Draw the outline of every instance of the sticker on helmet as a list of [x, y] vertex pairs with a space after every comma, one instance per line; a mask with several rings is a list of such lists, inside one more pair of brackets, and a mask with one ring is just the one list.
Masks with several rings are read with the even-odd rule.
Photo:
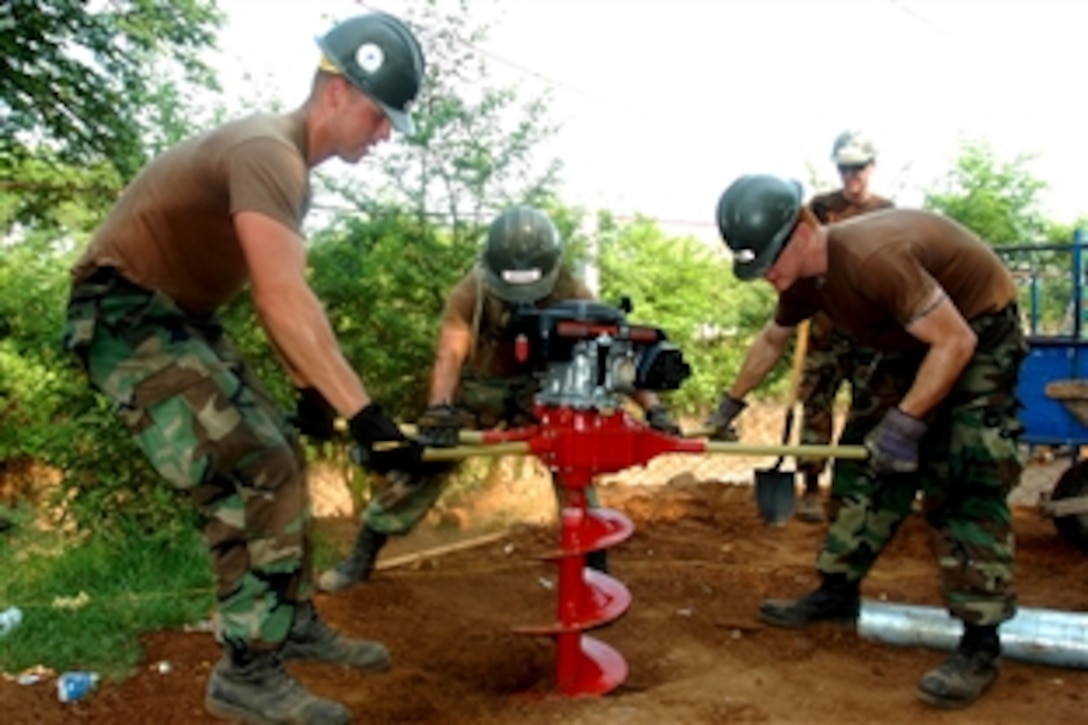
[[743, 263], [749, 263], [755, 260], [757, 256], [753, 250], [748, 248], [742, 248], [734, 252], [734, 256], [737, 261]]
[[361, 69], [367, 73], [373, 73], [379, 69], [384, 63], [384, 54], [381, 48], [377, 45], [373, 43], [367, 43], [362, 45], [356, 50], [355, 57], [356, 62]]
[[524, 284], [530, 284], [539, 280], [542, 278], [542, 271], [538, 268], [524, 270], [503, 270], [501, 276], [504, 282], [517, 285]]

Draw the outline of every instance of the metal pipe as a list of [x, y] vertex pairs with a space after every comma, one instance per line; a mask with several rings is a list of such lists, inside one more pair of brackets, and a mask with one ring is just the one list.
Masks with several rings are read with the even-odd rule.
[[[1020, 661], [1083, 669], [1088, 667], [1088, 613], [1020, 607], [1015, 616], [999, 627], [1003, 656]], [[946, 610], [935, 607], [887, 603], [863, 600], [857, 624], [858, 635], [863, 638], [901, 646], [921, 646], [948, 651], [955, 649], [962, 634], [962, 622], [948, 614]]]

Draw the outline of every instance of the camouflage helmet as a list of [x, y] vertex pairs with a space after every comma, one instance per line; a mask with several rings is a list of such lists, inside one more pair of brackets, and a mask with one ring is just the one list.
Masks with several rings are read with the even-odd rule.
[[857, 131], [845, 131], [837, 136], [834, 142], [831, 157], [832, 161], [839, 166], [861, 166], [866, 165], [874, 161], [876, 157], [876, 150], [871, 140]]
[[762, 276], [777, 260], [798, 220], [802, 206], [802, 189], [798, 182], [767, 175], [744, 175], [735, 180], [720, 196], [717, 211], [717, 221], [720, 232], [734, 259], [734, 273], [738, 279], [749, 281]]
[[553, 222], [544, 212], [532, 207], [518, 206], [503, 211], [490, 225], [481, 257], [481, 266], [489, 289], [499, 298], [510, 303], [535, 302], [546, 297], [553, 289], [560, 270], [563, 251], [563, 242]]
[[418, 96], [424, 73], [424, 59], [418, 39], [402, 21], [386, 13], [374, 12], [361, 15], [342, 21], [316, 40], [324, 55], [320, 66], [322, 70], [343, 75], [348, 81], [374, 101], [382, 110], [396, 129], [402, 133], [412, 134], [416, 128], [410, 113], [410, 105]]

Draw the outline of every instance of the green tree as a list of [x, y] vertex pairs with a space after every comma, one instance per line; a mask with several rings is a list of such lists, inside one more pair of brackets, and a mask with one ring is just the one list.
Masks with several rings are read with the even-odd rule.
[[621, 225], [610, 215], [604, 214], [598, 218], [597, 236], [603, 300], [614, 303], [626, 294], [634, 304], [630, 319], [660, 326], [682, 350], [693, 369], [693, 375], [671, 398], [673, 405], [689, 412], [701, 412], [735, 376], [750, 341], [772, 312], [774, 294], [767, 285], [741, 284], [732, 273], [730, 260], [720, 245], [711, 246], [692, 237], [669, 237], [652, 221], [642, 218]]
[[195, 129], [197, 114], [191, 103], [198, 91], [215, 85], [211, 72], [199, 59], [199, 53], [211, 46], [221, 18], [213, 0], [123, 0], [94, 4], [72, 0], [9, 1], [0, 12], [0, 177], [0, 238], [4, 248], [0, 258], [0, 454], [0, 466], [34, 460], [62, 472], [65, 509], [79, 525], [100, 530], [136, 525], [142, 529], [163, 531], [177, 524], [172, 492], [158, 483], [105, 400], [90, 391], [81, 372], [59, 344], [68, 286], [68, 269], [91, 231], [114, 202], [122, 186], [147, 158]]
[[108, 161], [126, 178], [137, 171], [145, 159], [144, 138], [149, 135], [154, 114], [147, 114], [148, 101], [161, 86], [159, 80], [165, 74], [178, 73], [186, 81], [214, 87], [214, 77], [199, 55], [212, 44], [223, 19], [214, 0], [116, 0], [93, 7], [77, 0], [11, 0], [3, 5], [6, 16], [0, 18], [0, 169], [7, 171], [40, 148], [47, 149], [64, 162], [79, 165]]
[[1046, 241], [1050, 227], [1041, 211], [1040, 193], [1046, 189], [1046, 184], [1028, 170], [1032, 155], [1020, 154], [1008, 160], [1000, 159], [987, 141], [972, 139], [964, 141], [953, 166], [925, 196], [923, 207], [938, 211], [960, 222], [994, 245], [1023, 244]]
[[[1048, 184], [1032, 174], [1029, 167], [1032, 156], [1020, 153], [1009, 159], [1000, 159], [990, 145], [982, 140], [968, 140], [963, 143], [955, 164], [926, 196], [924, 205], [959, 221], [996, 247], [1020, 285], [1020, 305], [1030, 319], [1032, 332], [1050, 334], [1072, 332], [1074, 302], [1073, 293], [1072, 252], [1062, 247], [1071, 241], [1073, 232], [1084, 220], [1068, 225], [1049, 220], [1042, 211], [1041, 195]], [[1022, 249], [1028, 245], [1036, 245], [1035, 249]]]

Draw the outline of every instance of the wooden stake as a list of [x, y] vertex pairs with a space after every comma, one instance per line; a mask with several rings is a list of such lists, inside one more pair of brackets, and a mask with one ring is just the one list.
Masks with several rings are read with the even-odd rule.
[[375, 569], [384, 570], [409, 565], [417, 562], [455, 552], [473, 548], [497, 541], [509, 535], [509, 531], [504, 530], [440, 546], [378, 561]]

